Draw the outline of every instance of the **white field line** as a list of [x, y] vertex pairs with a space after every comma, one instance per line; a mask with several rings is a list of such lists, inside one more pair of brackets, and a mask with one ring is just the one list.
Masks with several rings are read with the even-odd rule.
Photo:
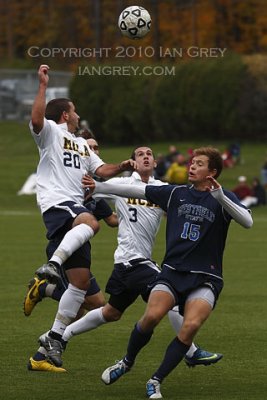
[[10, 210], [0, 210], [0, 216], [27, 216], [40, 215], [40, 212], [36, 211], [28, 211]]

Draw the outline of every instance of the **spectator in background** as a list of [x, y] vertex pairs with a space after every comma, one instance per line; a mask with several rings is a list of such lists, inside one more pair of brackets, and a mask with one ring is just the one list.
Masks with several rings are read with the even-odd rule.
[[253, 194], [257, 199], [257, 204], [255, 205], [265, 205], [266, 203], [266, 193], [265, 189], [263, 185], [261, 185], [260, 180], [256, 177], [254, 177], [252, 183], [252, 188]]
[[188, 169], [186, 160], [183, 154], [177, 154], [174, 159], [174, 161], [170, 166], [167, 171], [164, 180], [170, 183], [171, 184], [178, 184], [176, 185], [186, 184], [188, 179]]
[[236, 143], [233, 143], [229, 146], [229, 150], [234, 164], [239, 164], [240, 162], [241, 149], [240, 144]]
[[235, 165], [239, 163], [240, 163], [240, 145], [237, 143], [233, 143], [226, 148], [222, 154], [222, 157], [225, 169], [226, 168], [231, 168]]
[[229, 149], [230, 148], [228, 148], [224, 150], [222, 154], [223, 164], [224, 168], [232, 168], [234, 165], [234, 161], [232, 157], [232, 155]]
[[236, 187], [232, 190], [236, 195], [240, 201], [244, 199], [244, 198], [248, 196], [252, 196], [252, 190], [248, 184], [247, 182], [247, 178], [244, 176], [239, 176], [238, 179], [238, 183]]
[[265, 162], [262, 167], [261, 172], [261, 182], [265, 189], [267, 189], [267, 160], [266, 158]]
[[237, 196], [242, 204], [248, 207], [259, 205], [262, 205], [266, 204], [266, 194], [265, 189], [260, 183], [259, 178], [255, 177], [252, 182], [252, 187], [249, 186], [247, 182], [247, 178], [244, 176], [240, 176], [238, 179], [238, 184], [233, 190], [233, 191]]
[[163, 154], [158, 152], [156, 160], [156, 166], [154, 170], [154, 175], [155, 179], [157, 179], [162, 180], [164, 177], [166, 173], [167, 169], [167, 165], [166, 160]]
[[166, 166], [167, 168], [173, 163], [176, 156], [180, 153], [177, 149], [175, 145], [170, 145], [169, 148], [169, 152], [166, 156], [165, 158], [166, 162]]

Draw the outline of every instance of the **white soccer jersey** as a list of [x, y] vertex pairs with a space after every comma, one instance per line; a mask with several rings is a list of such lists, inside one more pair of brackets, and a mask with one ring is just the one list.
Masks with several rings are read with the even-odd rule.
[[38, 147], [39, 151], [40, 159], [37, 170], [37, 201], [42, 213], [43, 213], [51, 207], [57, 204], [67, 201], [73, 201], [79, 204], [83, 204], [84, 194], [81, 182], [83, 175], [87, 172], [93, 174], [97, 168], [105, 163], [93, 152], [89, 148], [86, 141], [82, 137], [78, 137], [67, 131], [67, 123], [57, 124], [53, 121], [44, 119], [44, 125], [39, 134], [35, 134], [31, 122], [30, 127], [31, 133]]
[[[160, 225], [161, 218], [164, 213], [162, 209], [146, 200], [127, 198], [123, 198], [116, 196], [111, 196], [115, 201], [115, 206], [119, 221], [118, 238], [118, 245], [114, 255], [114, 263], [126, 263], [131, 260], [139, 258], [146, 258], [151, 259], [152, 255], [152, 251], [156, 235]], [[107, 181], [122, 184], [144, 185], [138, 172], [134, 172], [130, 177], [113, 178]], [[151, 177], [148, 183], [150, 185], [164, 185], [164, 183]]]

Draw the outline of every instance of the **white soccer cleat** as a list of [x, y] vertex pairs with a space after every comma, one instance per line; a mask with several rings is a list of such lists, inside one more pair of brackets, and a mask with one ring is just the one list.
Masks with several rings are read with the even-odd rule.
[[130, 368], [125, 364], [123, 360], [121, 360], [112, 366], [107, 368], [102, 374], [101, 378], [103, 382], [107, 385], [109, 385], [117, 381], [121, 376], [130, 371]]
[[149, 380], [146, 385], [146, 389], [147, 397], [150, 399], [161, 399], [162, 397], [160, 390], [160, 383], [158, 380], [154, 379], [149, 379]]

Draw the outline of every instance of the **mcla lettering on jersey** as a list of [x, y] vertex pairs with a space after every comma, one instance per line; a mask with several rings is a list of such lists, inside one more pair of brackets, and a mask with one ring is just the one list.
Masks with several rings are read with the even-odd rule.
[[204, 220], [205, 219], [209, 221], [210, 222], [214, 222], [215, 218], [215, 216], [214, 212], [205, 207], [201, 206], [202, 205], [186, 204], [182, 204], [182, 205], [178, 207], [178, 216], [186, 215], [185, 216], [185, 218], [191, 221], [196, 221], [200, 222]]
[[128, 198], [127, 200], [127, 204], [134, 205], [139, 205], [149, 207], [155, 208], [159, 208], [159, 206], [155, 204], [152, 203], [152, 202], [142, 199]]
[[65, 150], [70, 150], [79, 153], [82, 157], [89, 156], [90, 156], [87, 146], [85, 145], [81, 146], [84, 147], [81, 149], [77, 143], [65, 137], [64, 138], [64, 146], [63, 146]]

